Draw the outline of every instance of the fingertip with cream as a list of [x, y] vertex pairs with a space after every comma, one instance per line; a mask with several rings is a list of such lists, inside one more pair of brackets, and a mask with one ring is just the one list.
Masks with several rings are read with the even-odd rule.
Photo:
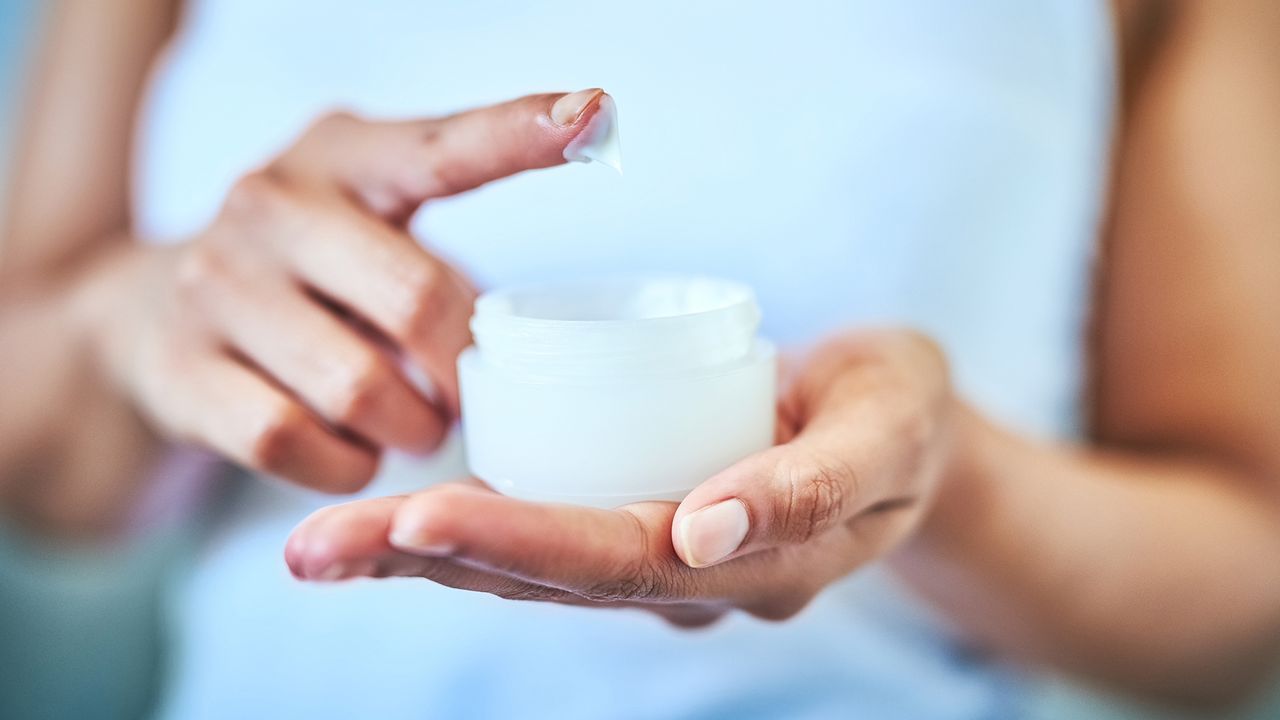
[[550, 115], [553, 122], [561, 127], [569, 127], [586, 119], [585, 125], [563, 150], [563, 157], [572, 162], [598, 162], [612, 168], [621, 174], [622, 166], [617, 108], [612, 96], [597, 87], [568, 94], [560, 98], [551, 108]]

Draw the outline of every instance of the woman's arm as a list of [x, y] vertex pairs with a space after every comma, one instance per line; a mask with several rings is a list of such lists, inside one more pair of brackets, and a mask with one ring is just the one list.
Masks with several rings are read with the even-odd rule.
[[150, 62], [173, 30], [177, 9], [175, 0], [128, 0], [121, 2], [58, 2], [48, 10], [45, 37], [16, 144], [16, 163], [7, 185], [5, 224], [0, 241], [0, 398], [0, 502], [39, 524], [90, 531], [128, 498], [127, 479], [140, 476], [153, 442], [124, 399], [98, 382], [86, 352], [88, 315], [84, 303], [94, 301], [77, 290], [93, 264], [129, 243], [129, 170], [135, 113]]
[[0, 278], [6, 282], [48, 276], [58, 269], [73, 266], [101, 250], [104, 244], [120, 240], [130, 227], [130, 166], [134, 121], [144, 82], [154, 57], [173, 32], [178, 8], [176, 0], [126, 0], [109, 4], [66, 1], [54, 3], [47, 12], [46, 40], [39, 53], [22, 122], [7, 210]]
[[1280, 6], [1264, 0], [1182, 4], [1175, 13], [1135, 89], [1119, 155], [1113, 229], [1102, 265], [1096, 362], [1096, 450], [1039, 447], [974, 419], [963, 422], [962, 458], [925, 528], [903, 556], [905, 569], [921, 588], [980, 638], [1024, 657], [1047, 661], [1111, 684], [1187, 701], [1225, 699], [1258, 680], [1280, 655], [1280, 134], [1275, 123], [1280, 114]]

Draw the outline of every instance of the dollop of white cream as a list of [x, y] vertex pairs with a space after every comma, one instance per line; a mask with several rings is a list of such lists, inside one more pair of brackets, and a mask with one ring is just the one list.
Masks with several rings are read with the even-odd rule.
[[577, 162], [598, 162], [614, 169], [620, 174], [623, 172], [616, 106], [611, 96], [606, 94], [601, 97], [598, 108], [583, 131], [566, 146], [563, 153], [565, 160]]

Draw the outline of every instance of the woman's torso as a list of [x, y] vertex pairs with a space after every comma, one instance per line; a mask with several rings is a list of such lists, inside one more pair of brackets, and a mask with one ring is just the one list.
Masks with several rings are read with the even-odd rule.
[[[764, 332], [784, 345], [799, 345], [849, 325], [906, 323], [932, 333], [948, 348], [960, 390], [990, 414], [1037, 434], [1065, 437], [1075, 432], [1089, 268], [1103, 187], [1111, 92], [1109, 23], [1101, 3], [789, 3], [785, 10], [728, 3], [425, 4], [407, 0], [374, 4], [208, 0], [197, 3], [153, 87], [144, 128], [140, 218], [156, 237], [182, 237], [206, 224], [232, 180], [286, 145], [317, 114], [339, 105], [378, 117], [438, 114], [536, 91], [604, 86], [619, 102], [626, 177], [592, 165], [539, 171], [430, 206], [414, 224], [429, 246], [455, 261], [482, 285], [618, 271], [685, 270], [734, 277], [755, 286], [765, 315]], [[683, 633], [642, 615], [512, 603], [410, 581], [308, 587], [291, 581], [280, 557], [286, 532], [310, 510], [332, 500], [267, 481], [249, 484], [225, 509], [174, 598], [177, 652], [165, 711], [172, 716], [316, 715], [398, 717], [525, 716], [544, 711], [567, 717], [831, 717], [834, 713], [883, 718], [987, 717], [1005, 712], [1001, 674], [962, 650], [876, 567], [840, 584], [792, 622], [772, 626], [737, 617], [707, 632]], [[395, 493], [461, 471], [455, 448], [423, 466], [397, 459], [365, 494]]]

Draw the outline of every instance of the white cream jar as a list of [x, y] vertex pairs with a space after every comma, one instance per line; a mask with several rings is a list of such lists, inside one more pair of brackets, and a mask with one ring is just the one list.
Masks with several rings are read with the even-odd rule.
[[463, 430], [470, 471], [500, 492], [523, 498], [609, 507], [642, 500], [678, 500], [699, 483], [747, 455], [770, 446], [774, 439], [776, 363], [774, 346], [756, 336], [761, 313], [748, 286], [712, 278], [660, 276], [532, 286], [487, 293], [477, 301], [471, 325], [476, 343], [459, 357]]

